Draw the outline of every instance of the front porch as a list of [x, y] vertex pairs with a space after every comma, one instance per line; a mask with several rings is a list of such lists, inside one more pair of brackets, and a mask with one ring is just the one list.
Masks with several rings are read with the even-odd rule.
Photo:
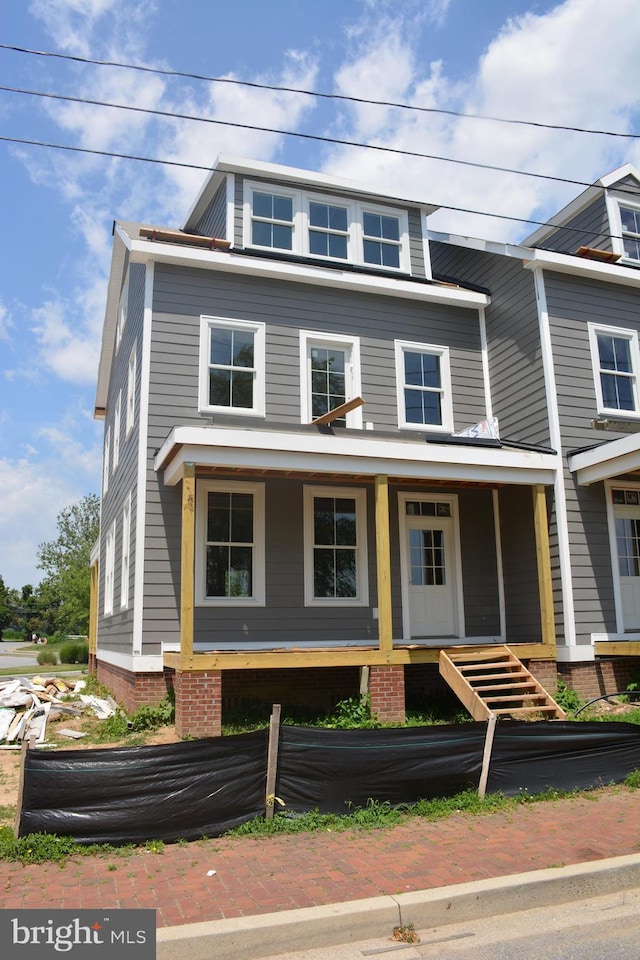
[[[328, 472], [321, 456], [313, 456], [314, 471], [273, 466], [274, 455], [260, 457], [261, 467], [237, 463], [247, 456], [246, 449], [232, 451], [190, 446], [174, 442], [156, 458], [156, 469], [165, 469], [165, 483], [181, 488], [180, 601], [180, 648], [164, 651], [164, 667], [175, 672], [176, 724], [181, 735], [216, 735], [220, 732], [222, 693], [225, 673], [307, 669], [356, 667], [366, 678], [373, 711], [385, 722], [405, 720], [404, 667], [439, 663], [441, 649], [503, 644], [509, 640], [502, 572], [493, 588], [499, 596], [497, 626], [488, 636], [465, 631], [463, 586], [462, 565], [457, 557], [462, 616], [457, 631], [413, 637], [407, 623], [412, 611], [407, 589], [413, 575], [407, 565], [411, 544], [402, 537], [402, 509], [421, 501], [445, 504], [466, 491], [481, 491], [491, 505], [496, 535], [495, 550], [497, 569], [501, 572], [504, 556], [515, 549], [512, 542], [505, 550], [500, 529], [500, 490], [515, 486], [522, 501], [529, 490], [527, 523], [532, 527], [532, 582], [528, 585], [535, 595], [537, 626], [525, 642], [520, 635], [510, 645], [521, 660], [555, 663], [556, 645], [548, 532], [546, 486], [553, 480], [552, 457], [545, 453], [518, 455], [498, 449], [465, 451], [464, 463], [430, 464], [427, 477], [423, 463], [418, 471], [408, 458], [401, 473], [391, 475], [375, 471], [382, 464], [368, 457], [365, 473]], [[375, 622], [367, 637], [346, 640], [334, 629], [334, 640], [310, 642], [303, 628], [296, 639], [225, 642], [224, 625], [229, 614], [225, 606], [210, 611], [196, 602], [199, 595], [197, 550], [198, 484], [203, 491], [211, 477], [265, 482], [286, 480], [304, 484], [339, 483], [342, 488], [364, 487], [373, 501], [371, 575]], [[300, 613], [311, 625], [317, 609], [311, 606]], [[406, 526], [434, 528], [432, 521], [422, 524], [413, 521]], [[402, 443], [403, 453], [418, 445]], [[520, 633], [514, 621], [514, 635]], [[213, 458], [224, 462], [213, 465]]]

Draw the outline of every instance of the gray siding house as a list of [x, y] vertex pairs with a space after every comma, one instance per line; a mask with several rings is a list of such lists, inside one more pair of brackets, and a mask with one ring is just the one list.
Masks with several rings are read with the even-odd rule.
[[442, 650], [507, 645], [535, 672], [552, 682], [558, 666], [571, 682], [616, 685], [616, 666], [640, 654], [640, 594], [635, 609], [634, 576], [639, 580], [640, 483], [633, 482], [638, 396], [636, 284], [640, 281], [640, 219], [637, 176], [625, 167], [519, 247], [427, 234], [427, 219], [434, 207], [320, 174], [221, 156], [180, 230], [116, 222], [96, 403], [105, 431], [101, 538], [95, 555], [91, 656], [99, 677], [127, 707], [159, 698], [173, 686], [178, 732], [197, 735], [219, 733], [222, 705], [252, 698], [296, 698], [310, 704], [367, 688], [382, 720], [404, 717], [405, 691], [429, 687]]

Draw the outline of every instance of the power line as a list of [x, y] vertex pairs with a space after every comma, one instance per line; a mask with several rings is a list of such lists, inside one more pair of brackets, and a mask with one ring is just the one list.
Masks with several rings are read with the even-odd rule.
[[300, 88], [203, 75], [164, 68], [157, 68], [136, 64], [124, 63], [117, 61], [101, 60], [48, 51], [40, 51], [8, 44], [0, 44], [0, 49], [31, 55], [59, 59], [91, 65], [115, 67], [164, 76], [176, 77], [213, 83], [233, 85], [276, 92], [292, 93], [316, 98], [379, 106], [428, 114], [434, 114], [514, 125], [530, 126], [536, 128], [614, 137], [629, 139], [640, 139], [640, 134], [628, 133], [586, 128], [568, 125], [554, 124], [480, 114], [473, 114], [439, 108], [425, 107], [392, 101], [376, 100], [340, 94], [334, 94]]
[[353, 147], [415, 158], [431, 160], [479, 169], [582, 187], [592, 186], [592, 182], [587, 182], [500, 166], [436, 155], [431, 155], [420, 152], [374, 144], [369, 144], [320, 135], [264, 126], [217, 119], [110, 102], [0, 85], [0, 91], [86, 105], [98, 106], [172, 119], [185, 120], [293, 137], [336, 145]]
[[[0, 135], [1, 142], [43, 147], [51, 149], [118, 159], [132, 160], [152, 164], [210, 172], [214, 169], [209, 165], [194, 164], [183, 161], [174, 161], [162, 159], [75, 146], [52, 143], [37, 140]], [[543, 221], [527, 218], [516, 217], [511, 215], [443, 204], [432, 203], [439, 210], [446, 210], [454, 212], [536, 226], [550, 226], [549, 221]], [[558, 227], [564, 232], [575, 233], [583, 236], [587, 234], [596, 238], [604, 238], [612, 235], [588, 230], [580, 230], [566, 226]], [[393, 196], [387, 199], [394, 200]]]

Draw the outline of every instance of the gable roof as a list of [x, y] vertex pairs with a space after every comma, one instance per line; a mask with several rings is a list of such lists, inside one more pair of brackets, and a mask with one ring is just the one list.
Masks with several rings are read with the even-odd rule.
[[640, 186], [640, 173], [631, 163], [626, 163], [596, 181], [564, 207], [545, 224], [521, 241], [523, 245], [535, 247], [546, 240], [555, 231], [564, 226], [601, 195], [603, 191], [612, 187], [628, 176], [634, 177]]

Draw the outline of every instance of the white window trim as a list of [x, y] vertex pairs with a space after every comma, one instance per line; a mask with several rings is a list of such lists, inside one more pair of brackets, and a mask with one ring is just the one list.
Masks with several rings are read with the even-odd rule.
[[127, 380], [127, 397], [126, 420], [126, 437], [128, 438], [132, 431], [135, 423], [136, 399], [137, 358], [137, 353], [136, 344], [134, 344], [129, 358]]
[[116, 344], [115, 348], [117, 353], [121, 342], [124, 330], [126, 326], [128, 314], [129, 284], [129, 274], [127, 274], [122, 290], [119, 304], [116, 328]]
[[624, 199], [607, 194], [607, 198], [606, 205], [608, 210], [612, 237], [612, 248], [614, 252], [620, 255], [622, 262], [633, 264], [638, 264], [640, 261], [635, 258], [626, 257], [624, 246], [624, 236], [625, 232], [622, 224], [621, 207], [626, 207], [634, 210], [640, 212], [640, 201], [635, 202], [629, 199]]
[[129, 598], [130, 588], [129, 584], [130, 564], [131, 534], [131, 512], [132, 496], [130, 492], [125, 501], [123, 506], [122, 519], [122, 541], [121, 564], [121, 591], [120, 589], [121, 600], [120, 605], [121, 609], [127, 609], [129, 605]]
[[[395, 340], [396, 384], [399, 428], [429, 433], [451, 433], [453, 429], [453, 407], [449, 347], [399, 340]], [[404, 351], [436, 355], [440, 358], [440, 365], [442, 400], [441, 408], [442, 412], [442, 425], [407, 422], [404, 391], [405, 387]]]
[[[369, 601], [367, 503], [367, 488], [318, 486], [304, 485], [303, 502], [304, 558], [304, 598], [305, 606], [318, 608], [329, 607], [368, 607]], [[313, 563], [314, 535], [313, 503], [315, 497], [333, 497], [354, 499], [356, 507], [356, 574], [357, 594], [356, 598], [314, 598], [314, 568]]]
[[[640, 389], [639, 385], [640, 369], [640, 352], [637, 332], [628, 328], [621, 328], [600, 324], [589, 323], [588, 328], [594, 383], [598, 413], [612, 415], [618, 418], [640, 418]], [[605, 407], [602, 391], [600, 359], [597, 337], [599, 333], [629, 341], [632, 366], [632, 374], [630, 378], [633, 382], [633, 390], [635, 409], [630, 411], [617, 408]]]
[[[339, 264], [355, 263], [375, 271], [386, 271], [411, 274], [408, 216], [407, 210], [373, 203], [359, 203], [336, 196], [315, 194], [311, 192], [282, 189], [274, 184], [245, 181], [243, 208], [243, 232], [245, 247], [285, 254], [296, 254], [317, 260]], [[252, 210], [252, 196], [254, 191], [290, 198], [293, 202], [292, 241], [291, 250], [273, 247], [265, 247], [252, 243], [251, 236]], [[311, 254], [309, 248], [309, 205], [312, 201], [347, 208], [348, 224], [347, 260]], [[399, 268], [368, 263], [364, 261], [363, 232], [363, 212], [398, 218], [399, 225]]]
[[[266, 417], [266, 408], [265, 367], [266, 363], [266, 328], [264, 323], [244, 320], [219, 317], [201, 316], [199, 362], [199, 412], [239, 415], [243, 416]], [[209, 382], [210, 330], [216, 327], [222, 329], [239, 329], [252, 331], [254, 335], [254, 362], [255, 374], [253, 398], [254, 402], [253, 408], [212, 405], [208, 403], [209, 391]]]
[[[195, 602], [197, 606], [214, 607], [264, 607], [266, 603], [265, 562], [265, 484], [239, 481], [211, 480], [197, 481], [196, 496], [196, 523]], [[254, 540], [252, 569], [253, 597], [206, 597], [206, 540], [208, 493], [215, 491], [237, 493], [249, 493], [253, 495]]]
[[[348, 363], [349, 369], [346, 380], [347, 400], [360, 396], [362, 389], [361, 384], [360, 339], [357, 337], [300, 330], [300, 377], [301, 423], [308, 424], [312, 421], [310, 362], [309, 351], [311, 346], [337, 346], [341, 349], [350, 352]], [[347, 428], [362, 429], [363, 423], [362, 406], [347, 414], [346, 419]]]
[[105, 568], [104, 591], [104, 600], [103, 611], [105, 616], [111, 616], [113, 612], [115, 571], [115, 546], [116, 524], [115, 519], [108, 530], [105, 541]]
[[610, 553], [616, 623], [617, 638], [627, 640], [634, 639], [633, 635], [625, 633], [624, 618], [618, 556], [617, 538], [615, 520], [615, 506], [612, 501], [612, 490], [617, 489], [640, 490], [640, 484], [629, 481], [616, 480], [616, 481], [604, 480], [604, 486], [610, 546]]
[[109, 482], [111, 470], [111, 426], [108, 426], [105, 435], [103, 458], [103, 495], [106, 494], [109, 488]]
[[117, 469], [119, 464], [120, 456], [121, 419], [122, 396], [122, 392], [120, 389], [116, 402], [114, 414], [113, 433], [112, 469], [114, 473]]

